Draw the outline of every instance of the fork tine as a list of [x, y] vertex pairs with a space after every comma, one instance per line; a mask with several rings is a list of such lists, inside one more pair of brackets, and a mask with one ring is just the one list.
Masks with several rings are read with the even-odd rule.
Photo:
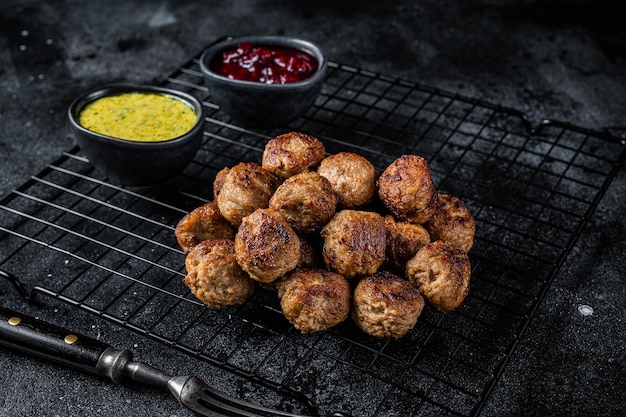
[[192, 376], [193, 377], [174, 377], [168, 382], [168, 387], [180, 402], [192, 411], [207, 417], [239, 416], [250, 417], [312, 417], [273, 409], [253, 404], [248, 402], [228, 395], [212, 388], [207, 385], [200, 379]]
[[[308, 417], [300, 414], [295, 414], [283, 411], [257, 405], [251, 403], [231, 396], [206, 386], [203, 391], [206, 395], [210, 396], [211, 400], [217, 402], [223, 406], [233, 407], [233, 409], [240, 413], [244, 411], [251, 414], [243, 414], [246, 416], [265, 416], [298, 417]], [[200, 400], [200, 401], [204, 400], [204, 397]]]

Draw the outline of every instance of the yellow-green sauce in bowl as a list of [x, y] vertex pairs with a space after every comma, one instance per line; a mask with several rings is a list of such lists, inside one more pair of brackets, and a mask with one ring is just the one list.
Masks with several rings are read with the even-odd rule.
[[108, 136], [131, 141], [144, 142], [160, 142], [176, 138], [186, 133], [196, 124], [198, 115], [192, 107], [178, 99], [162, 94], [147, 92], [130, 92], [120, 94], [101, 97], [87, 104], [81, 111], [78, 118], [78, 123], [83, 127], [94, 132]]

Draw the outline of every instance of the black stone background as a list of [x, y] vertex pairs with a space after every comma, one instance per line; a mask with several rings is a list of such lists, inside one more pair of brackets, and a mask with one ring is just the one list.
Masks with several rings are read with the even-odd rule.
[[[73, 98], [88, 88], [115, 81], [150, 83], [175, 70], [215, 38], [225, 35], [265, 34], [292, 35], [319, 43], [332, 60], [523, 110], [534, 124], [547, 117], [622, 135], [626, 130], [626, 3], [615, 1], [552, 0], [400, 1], [341, 0], [127, 1], [3, 1], [0, 5], [0, 195], [4, 196], [71, 146], [65, 112]], [[616, 416], [626, 413], [626, 307], [626, 225], [626, 173], [623, 165], [591, 220], [580, 237], [519, 344], [481, 414], [485, 416], [553, 415]], [[166, 393], [135, 385], [118, 385], [0, 348], [0, 416], [191, 416]], [[50, 320], [133, 351], [138, 358], [180, 373], [196, 373], [217, 384], [234, 384], [232, 376], [159, 344], [68, 306], [49, 302], [43, 308], [22, 303], [10, 287], [0, 283], [0, 304]], [[583, 304], [593, 307], [592, 316], [582, 316], [577, 309]], [[358, 402], [359, 392], [344, 392]], [[38, 259], [32, 259], [32, 268], [37, 271]]]

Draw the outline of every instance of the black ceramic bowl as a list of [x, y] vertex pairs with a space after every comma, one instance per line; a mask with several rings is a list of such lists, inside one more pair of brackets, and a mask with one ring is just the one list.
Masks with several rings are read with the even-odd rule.
[[[200, 60], [200, 67], [204, 77], [205, 83], [215, 103], [235, 121], [249, 127], [279, 127], [304, 115], [313, 104], [321, 91], [327, 68], [327, 60], [321, 49], [312, 43], [304, 40], [289, 37], [267, 36], [247, 36], [227, 39], [216, 43], [205, 50]], [[220, 59], [224, 52], [235, 49], [241, 43], [248, 43], [254, 46], [292, 48], [311, 54], [317, 60], [318, 66], [316, 72], [310, 77], [301, 81], [284, 84], [269, 84], [261, 82], [232, 79], [218, 73], [212, 69], [212, 65], [216, 59]]]
[[[179, 91], [153, 86], [126, 84], [114, 84], [91, 90], [78, 97], [69, 107], [68, 114], [71, 128], [76, 142], [94, 167], [103, 173], [114, 183], [131, 186], [145, 186], [160, 183], [177, 175], [191, 162], [201, 145], [205, 118], [202, 104], [195, 97]], [[182, 135], [169, 140], [153, 142], [140, 142], [116, 138], [91, 131], [80, 125], [78, 121], [79, 115], [86, 105], [99, 98], [131, 92], [155, 93], [177, 99], [191, 107], [196, 112], [196, 121], [192, 128]]]

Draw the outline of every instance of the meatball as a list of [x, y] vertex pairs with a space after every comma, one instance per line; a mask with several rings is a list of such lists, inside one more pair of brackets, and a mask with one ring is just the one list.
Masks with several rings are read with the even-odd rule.
[[230, 168], [226, 167], [221, 170], [217, 172], [213, 183], [213, 201], [216, 201], [219, 193], [220, 192], [225, 180], [226, 176], [230, 170]]
[[241, 163], [231, 168], [225, 176], [223, 184], [217, 196], [217, 203], [221, 213], [228, 221], [236, 227], [238, 227], [243, 217], [247, 216], [259, 208], [267, 208], [271, 197], [274, 193], [278, 185], [278, 180], [275, 176], [261, 168], [261, 166], [255, 163], [250, 162], [248, 163]]
[[278, 188], [270, 200], [269, 207], [279, 211], [288, 222], [297, 232], [307, 234], [318, 232], [335, 214], [337, 203], [337, 198], [328, 180], [317, 173], [307, 171], [293, 176], [284, 181]]
[[288, 321], [304, 334], [328, 329], [346, 320], [350, 311], [351, 290], [346, 278], [339, 274], [322, 269], [299, 269], [290, 272], [277, 282], [278, 294], [282, 310]]
[[301, 243], [296, 233], [278, 211], [267, 209], [259, 209], [243, 219], [235, 238], [235, 252], [237, 261], [246, 272], [254, 279], [263, 283], [269, 283], [295, 268], [300, 260]]
[[227, 220], [222, 216], [216, 203], [207, 203], [186, 214], [178, 223], [175, 229], [175, 236], [181, 248], [185, 253], [189, 253], [196, 245], [205, 240], [220, 239], [228, 239], [233, 240], [235, 236], [235, 230]]
[[322, 255], [327, 268], [350, 278], [355, 276], [372, 274], [378, 270], [385, 258], [386, 237], [384, 220], [381, 215], [372, 212], [349, 210], [343, 210], [338, 212], [322, 230], [321, 235], [324, 240], [322, 251]]
[[276, 137], [267, 142], [262, 157], [262, 167], [280, 178], [285, 179], [299, 173], [310, 169], [316, 167], [325, 156], [325, 148], [322, 142], [314, 137], [303, 133], [295, 132], [290, 132]]
[[339, 207], [353, 209], [364, 205], [370, 202], [376, 194], [376, 170], [372, 164], [365, 158], [357, 154], [349, 152], [342, 152], [326, 158], [321, 162], [317, 172], [328, 180], [339, 199]]
[[383, 172], [377, 182], [379, 197], [390, 212], [398, 219], [416, 224], [423, 224], [431, 218], [437, 206], [437, 194], [432, 179], [430, 168], [426, 160], [417, 155], [404, 155], [392, 162]]
[[406, 273], [406, 278], [415, 285], [430, 304], [440, 311], [447, 312], [451, 311], [459, 306], [468, 294], [470, 281], [471, 269], [469, 258], [463, 250], [455, 248], [440, 240], [437, 240], [419, 250], [415, 256], [407, 262]]
[[234, 241], [225, 239], [204, 240], [192, 249], [186, 257], [185, 262], [187, 274], [183, 282], [188, 286], [194, 296], [214, 310], [227, 306], [243, 303], [254, 292], [255, 284], [237, 263], [235, 258]]
[[429, 234], [423, 226], [404, 222], [396, 222], [394, 218], [389, 214], [384, 217], [386, 230], [386, 258], [383, 267], [396, 274], [404, 276], [405, 269], [407, 261], [413, 257], [420, 248], [430, 243], [431, 239]]
[[454, 196], [447, 194], [438, 194], [438, 201], [437, 208], [433, 216], [425, 225], [433, 240], [442, 240], [454, 247], [464, 251], [469, 252], [473, 245], [476, 223], [474, 218], [460, 199]]
[[403, 278], [388, 272], [380, 272], [374, 275], [368, 276], [359, 281], [354, 291], [351, 316], [357, 325], [364, 331], [373, 336], [381, 338], [393, 338], [397, 339], [403, 336], [414, 327], [424, 307], [424, 300], [417, 289]]

